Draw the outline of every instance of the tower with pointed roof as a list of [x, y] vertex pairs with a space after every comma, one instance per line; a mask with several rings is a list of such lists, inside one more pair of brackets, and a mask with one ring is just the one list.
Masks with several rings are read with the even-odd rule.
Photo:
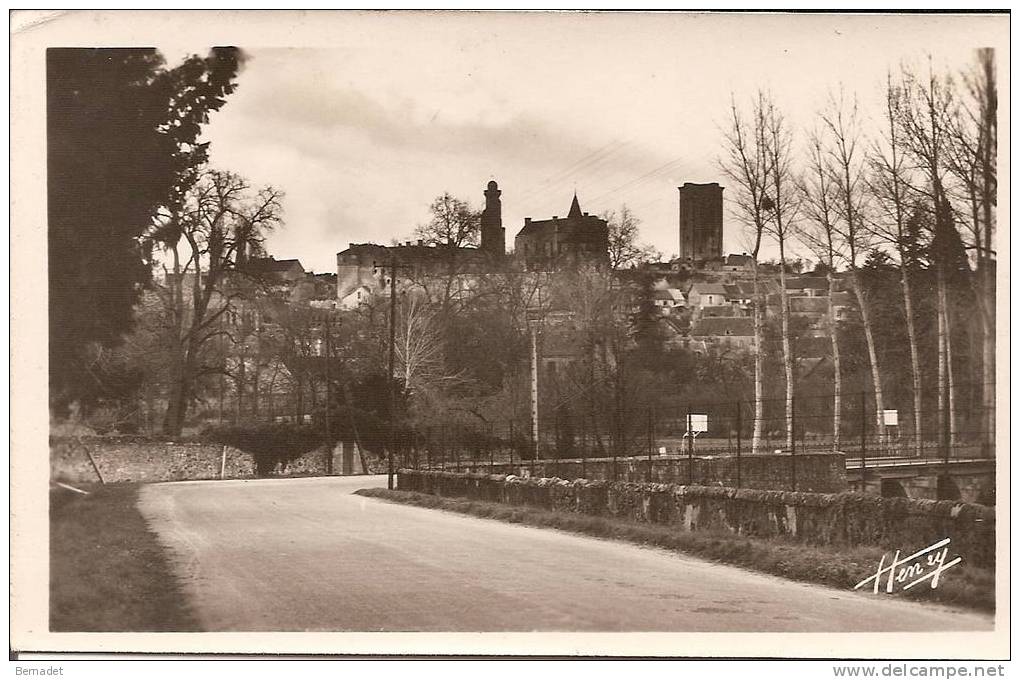
[[557, 216], [544, 220], [525, 219], [525, 224], [515, 237], [515, 256], [524, 262], [526, 268], [534, 270], [549, 270], [586, 263], [608, 264], [608, 225], [605, 220], [582, 211], [575, 191], [567, 216], [563, 218]]

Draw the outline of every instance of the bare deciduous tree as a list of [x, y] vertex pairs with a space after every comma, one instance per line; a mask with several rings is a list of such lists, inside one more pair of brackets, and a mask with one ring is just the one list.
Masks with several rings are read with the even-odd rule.
[[954, 107], [951, 82], [937, 77], [929, 60], [928, 78], [922, 78], [906, 68], [902, 74], [902, 104], [898, 110], [904, 148], [924, 178], [923, 186], [917, 188], [930, 202], [934, 222], [932, 249], [937, 276], [938, 360], [939, 385], [938, 394], [939, 428], [947, 428], [950, 444], [955, 438], [955, 385], [951, 344], [951, 321], [948, 301], [947, 278], [951, 245], [958, 237], [947, 187], [949, 143], [949, 116]]
[[480, 233], [480, 214], [472, 210], [466, 202], [456, 198], [447, 192], [436, 198], [430, 206], [431, 219], [428, 223], [418, 226], [414, 234], [428, 245], [440, 246], [461, 247], [478, 244]]
[[765, 93], [759, 91], [750, 112], [750, 122], [738, 107], [735, 98], [731, 98], [730, 119], [724, 132], [724, 153], [720, 161], [721, 171], [734, 183], [734, 190], [730, 195], [736, 217], [746, 226], [748, 244], [747, 251], [751, 257], [753, 278], [754, 357], [754, 413], [752, 439], [752, 452], [760, 453], [763, 427], [763, 383], [764, 371], [762, 345], [764, 333], [764, 313], [758, 265], [758, 258], [767, 222], [768, 188], [770, 162], [766, 140], [767, 128], [765, 117]]
[[836, 279], [835, 272], [841, 254], [836, 222], [838, 218], [834, 204], [838, 199], [829, 168], [828, 159], [817, 131], [811, 136], [808, 167], [801, 179], [800, 185], [806, 222], [798, 230], [799, 239], [812, 250], [826, 266], [828, 287], [827, 319], [832, 349], [833, 375], [833, 451], [841, 450], [842, 392], [841, 354], [838, 338], [838, 321], [835, 309]]
[[212, 339], [223, 333], [219, 320], [244, 293], [243, 279], [235, 275], [248, 256], [261, 251], [264, 235], [280, 223], [282, 193], [269, 187], [253, 192], [248, 182], [236, 174], [206, 169], [177, 204], [162, 213], [148, 237], [152, 243], [165, 250], [170, 260], [170, 268], [164, 267], [166, 285], [162, 292], [169, 315], [170, 394], [163, 426], [164, 434], [179, 436], [197, 380], [204, 375], [222, 370], [220, 366], [205, 366], [204, 354]]
[[644, 262], [654, 261], [660, 259], [661, 255], [655, 247], [648, 244], [639, 244], [639, 228], [641, 222], [626, 205], [622, 205], [619, 212], [611, 211], [601, 215], [608, 223], [609, 264], [611, 269], [616, 270], [634, 267]]
[[786, 389], [785, 416], [786, 424], [786, 448], [792, 451], [794, 444], [794, 359], [791, 346], [789, 297], [786, 285], [787, 248], [798, 209], [798, 195], [794, 188], [793, 159], [793, 137], [783, 115], [776, 107], [769, 94], [763, 100], [764, 109], [765, 139], [768, 171], [765, 205], [768, 217], [764, 228], [775, 240], [779, 250], [781, 338]]
[[899, 109], [902, 105], [902, 91], [893, 85], [890, 74], [886, 84], [885, 134], [877, 138], [871, 149], [870, 158], [869, 188], [875, 199], [878, 211], [871, 223], [872, 231], [878, 238], [892, 245], [896, 251], [900, 271], [902, 295], [911, 363], [915, 456], [923, 456], [923, 395], [921, 362], [915, 318], [910, 271], [916, 263], [912, 261], [919, 245], [917, 241], [917, 232], [908, 228], [908, 212], [910, 203], [912, 176], [904, 155], [897, 121], [900, 117]]
[[861, 147], [863, 135], [856, 97], [848, 102], [843, 91], [832, 97], [821, 119], [827, 131], [828, 142], [826, 146], [831, 176], [837, 191], [836, 209], [840, 218], [837, 229], [844, 247], [863, 324], [872, 378], [876, 417], [876, 428], [880, 441], [884, 441], [884, 405], [882, 376], [871, 318], [870, 302], [860, 278], [859, 268], [866, 251], [871, 244], [871, 234], [865, 227], [866, 184], [864, 180], [865, 154]]
[[949, 140], [947, 160], [950, 170], [962, 188], [969, 211], [969, 233], [965, 238], [966, 247], [970, 251], [974, 270], [975, 296], [981, 324], [981, 348], [982, 404], [986, 441], [990, 444], [994, 438], [995, 380], [995, 255], [992, 241], [995, 229], [997, 196], [997, 106], [998, 100], [994, 49], [984, 48], [977, 51], [976, 64], [962, 76], [965, 89], [949, 120]]

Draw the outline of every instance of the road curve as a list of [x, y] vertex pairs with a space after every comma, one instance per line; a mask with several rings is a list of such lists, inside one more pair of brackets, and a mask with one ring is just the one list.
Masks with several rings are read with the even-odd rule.
[[509, 631], [840, 632], [992, 630], [991, 616], [799, 583], [656, 549], [397, 504], [351, 495], [354, 489], [384, 485], [385, 477], [299, 479], [166, 483], [142, 487], [139, 507], [170, 553], [174, 568], [205, 631]]

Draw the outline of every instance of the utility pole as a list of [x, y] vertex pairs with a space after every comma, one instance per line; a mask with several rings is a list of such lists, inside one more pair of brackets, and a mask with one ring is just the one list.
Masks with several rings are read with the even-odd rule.
[[537, 459], [539, 450], [539, 432], [538, 409], [538, 379], [537, 338], [536, 327], [532, 323], [531, 330], [531, 413], [533, 460]]
[[332, 393], [332, 386], [331, 365], [332, 361], [331, 342], [331, 313], [327, 311], [324, 316], [325, 346], [326, 367], [325, 365], [326, 389], [325, 426], [327, 453], [327, 475], [333, 475], [333, 457], [334, 443], [331, 438], [331, 421]]
[[393, 452], [396, 442], [396, 400], [394, 380], [395, 368], [395, 338], [396, 310], [396, 255], [391, 253], [390, 270], [390, 312], [389, 345], [389, 373], [388, 377], [390, 421], [390, 440], [388, 448], [387, 464], [388, 474], [388, 489], [392, 490], [394, 486]]
[[387, 447], [387, 461], [388, 489], [394, 489], [394, 472], [393, 451], [397, 441], [395, 374], [396, 314], [396, 278], [398, 267], [395, 251], [390, 250], [390, 263], [381, 265], [373, 263], [374, 267], [383, 269], [384, 279], [387, 265], [389, 269], [390, 301], [389, 336], [389, 359], [388, 396], [390, 415], [390, 440]]

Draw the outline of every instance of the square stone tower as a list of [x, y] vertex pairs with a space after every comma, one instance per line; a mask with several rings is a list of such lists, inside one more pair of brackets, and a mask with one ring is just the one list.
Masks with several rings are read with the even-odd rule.
[[679, 258], [683, 260], [703, 261], [722, 257], [722, 240], [723, 188], [717, 183], [698, 184], [685, 182], [679, 189]]

